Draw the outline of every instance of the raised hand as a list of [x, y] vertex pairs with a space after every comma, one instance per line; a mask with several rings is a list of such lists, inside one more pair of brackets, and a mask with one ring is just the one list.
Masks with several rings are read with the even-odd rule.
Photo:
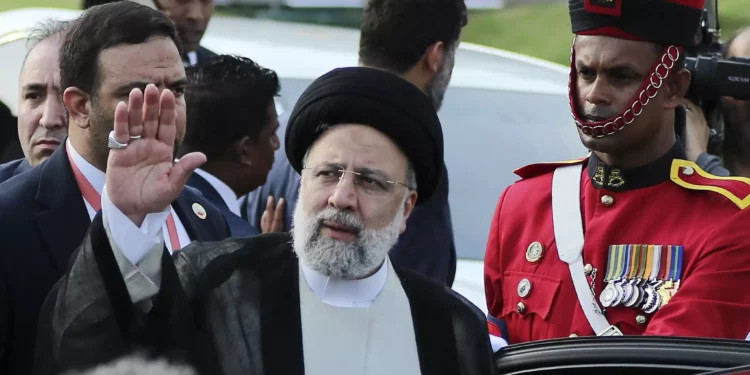
[[262, 233], [282, 232], [284, 229], [285, 201], [282, 197], [276, 205], [273, 196], [269, 196], [267, 202], [267, 206], [261, 218], [261, 227]]
[[128, 145], [123, 148], [110, 150], [107, 166], [106, 177], [107, 192], [113, 204], [139, 227], [147, 214], [164, 211], [180, 194], [192, 172], [206, 161], [206, 157], [201, 153], [191, 153], [183, 156], [178, 163], [173, 163], [176, 132], [176, 102], [173, 93], [166, 89], [160, 93], [155, 85], [149, 84], [142, 93], [139, 89], [132, 90], [129, 96], [129, 103], [119, 102], [115, 110], [114, 123], [114, 135], [117, 142]]

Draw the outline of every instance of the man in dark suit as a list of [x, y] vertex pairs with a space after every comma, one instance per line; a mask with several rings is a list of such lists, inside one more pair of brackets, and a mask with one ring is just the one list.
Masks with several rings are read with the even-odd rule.
[[[0, 252], [0, 373], [25, 375], [31, 372], [38, 314], [45, 298], [57, 280], [66, 272], [69, 258], [84, 237], [90, 222], [100, 208], [108, 153], [107, 140], [114, 123], [113, 111], [119, 100], [129, 100], [133, 108], [158, 99], [160, 90], [178, 98], [170, 113], [177, 116], [176, 143], [182, 139], [185, 126], [185, 108], [183, 95], [186, 79], [177, 44], [176, 31], [170, 21], [159, 12], [133, 2], [125, 1], [92, 8], [72, 24], [60, 54], [60, 78], [64, 102], [70, 115], [70, 134], [64, 146], [58, 148], [45, 163], [0, 185], [0, 238], [4, 239]], [[186, 188], [165, 213], [166, 224], [155, 229], [143, 225], [142, 230], [162, 230], [167, 250], [176, 251], [194, 240], [220, 241], [228, 236], [228, 227], [222, 213], [206, 202], [198, 192]], [[150, 81], [159, 85], [148, 84], [145, 96], [134, 88], [146, 86]], [[132, 110], [129, 115], [142, 119], [142, 111]]]
[[184, 50], [183, 59], [185, 66], [195, 66], [203, 63], [209, 60], [217, 54], [205, 48], [200, 46], [200, 42], [206, 30], [211, 17], [213, 15], [215, 4], [214, 0], [153, 0], [156, 8], [162, 11], [176, 26]]
[[[274, 153], [279, 147], [280, 142], [277, 135], [278, 121], [274, 101], [280, 90], [279, 80], [275, 72], [260, 66], [251, 60], [240, 57], [220, 55], [197, 67], [189, 69], [190, 83], [187, 98], [187, 130], [181, 149], [182, 155], [192, 152], [201, 152], [207, 156], [207, 162], [188, 180], [188, 185], [201, 191], [208, 200], [223, 211], [230, 225], [232, 236], [239, 237], [258, 235], [261, 231], [253, 230], [249, 223], [241, 218], [238, 196], [243, 196], [264, 183], [274, 161]], [[278, 223], [283, 215], [278, 215]], [[266, 232], [272, 228], [263, 228]]]
[[19, 77], [19, 114], [17, 120], [17, 139], [25, 157], [0, 165], [0, 183], [45, 161], [60, 145], [67, 135], [67, 116], [61, 100], [59, 65], [59, 53], [69, 22], [56, 20], [48, 20], [37, 25], [31, 33], [28, 39], [29, 48], [24, 60]]
[[21, 158], [4, 163], [0, 165], [0, 182], [5, 181], [32, 168], [31, 166], [25, 158]]

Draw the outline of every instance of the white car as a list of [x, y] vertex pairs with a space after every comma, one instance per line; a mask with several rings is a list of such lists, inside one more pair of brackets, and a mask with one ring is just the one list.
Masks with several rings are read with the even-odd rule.
[[[490, 222], [499, 196], [503, 190], [517, 179], [512, 173], [514, 169], [533, 162], [566, 160], [586, 155], [569, 114], [567, 95], [568, 67], [508, 52], [462, 42], [458, 51], [452, 80], [440, 113], [445, 141], [445, 158], [449, 173], [451, 210], [458, 261], [453, 288], [486, 312], [483, 277], [483, 260]], [[201, 45], [221, 54], [233, 54], [245, 56], [278, 73], [282, 88], [278, 106], [279, 111], [291, 110], [295, 102], [312, 80], [337, 67], [358, 65], [359, 30], [265, 20], [214, 16]], [[38, 21], [49, 18], [72, 19], [81, 13], [76, 10], [33, 8], [0, 13], [0, 91], [0, 100], [17, 113], [18, 75], [25, 52], [26, 32]], [[518, 244], [518, 251], [524, 251], [528, 244]]]

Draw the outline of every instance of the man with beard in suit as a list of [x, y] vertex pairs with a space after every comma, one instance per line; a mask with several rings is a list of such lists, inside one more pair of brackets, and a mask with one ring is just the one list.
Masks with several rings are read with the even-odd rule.
[[[69, 137], [45, 163], [0, 185], [0, 237], [4, 241], [0, 255], [0, 374], [26, 374], [30, 372], [39, 311], [46, 296], [55, 283], [66, 271], [69, 258], [83, 238], [92, 219], [100, 208], [100, 195], [104, 186], [108, 135], [113, 127], [114, 110], [119, 101], [129, 101], [130, 109], [129, 116], [141, 119], [144, 115], [142, 107], [158, 99], [159, 92], [168, 89], [176, 96], [171, 110], [176, 117], [176, 144], [182, 139], [185, 127], [185, 109], [183, 93], [187, 81], [180, 56], [178, 39], [173, 25], [162, 13], [129, 1], [124, 1], [91, 8], [72, 24], [65, 39], [60, 55], [60, 85], [70, 120]], [[220, 240], [228, 236], [228, 227], [223, 215], [194, 190], [183, 189], [173, 202], [164, 222], [164, 236], [167, 250], [176, 251], [194, 240]]]

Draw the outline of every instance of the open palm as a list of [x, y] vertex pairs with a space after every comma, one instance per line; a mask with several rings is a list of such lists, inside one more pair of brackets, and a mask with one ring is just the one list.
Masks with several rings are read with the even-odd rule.
[[139, 226], [147, 214], [162, 211], [174, 201], [183, 189], [187, 180], [195, 169], [207, 160], [202, 153], [193, 153], [183, 156], [178, 163], [173, 163], [174, 147], [176, 135], [176, 103], [174, 95], [168, 89], [160, 93], [155, 85], [149, 84], [142, 93], [139, 89], [135, 89], [130, 93], [129, 104], [119, 103], [115, 109], [114, 124], [114, 132], [117, 142], [129, 144], [124, 148], [110, 150], [106, 174], [107, 192], [112, 203]]

